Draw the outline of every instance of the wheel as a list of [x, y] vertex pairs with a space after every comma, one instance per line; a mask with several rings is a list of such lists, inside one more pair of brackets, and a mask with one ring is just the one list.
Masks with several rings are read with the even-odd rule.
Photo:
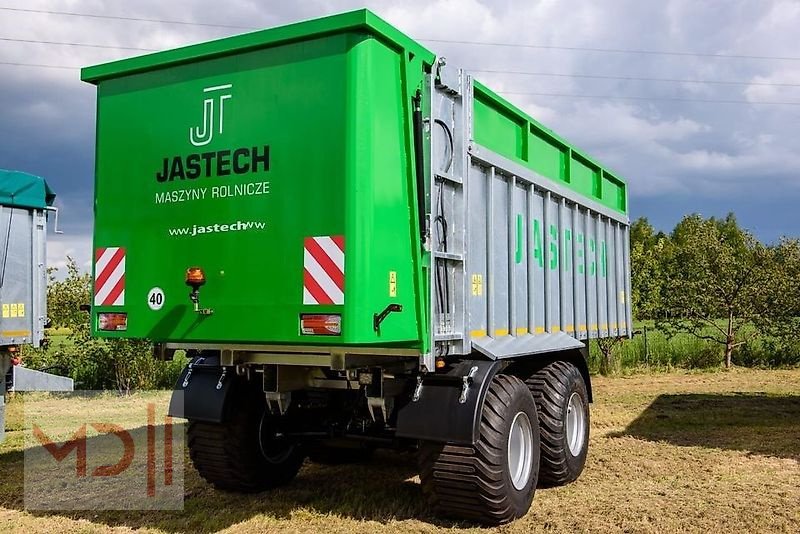
[[437, 514], [454, 516], [492, 524], [506, 523], [526, 514], [530, 507], [537, 483], [540, 450], [538, 422], [535, 402], [523, 381], [511, 375], [496, 375], [489, 385], [481, 415], [479, 439], [473, 446], [427, 443], [422, 444], [420, 454], [422, 486]]
[[342, 447], [318, 445], [313, 447], [308, 450], [308, 456], [309, 460], [315, 463], [325, 465], [341, 465], [362, 463], [368, 461], [372, 456], [374, 452], [374, 448], [362, 447]]
[[590, 420], [587, 389], [582, 375], [575, 365], [564, 361], [556, 361], [549, 364], [529, 378], [526, 382], [536, 402], [539, 418], [539, 424], [541, 435], [541, 459], [539, 477], [539, 487], [551, 487], [563, 485], [576, 480], [583, 470], [587, 456], [590, 427]]
[[229, 420], [219, 424], [189, 420], [188, 441], [190, 455], [194, 466], [202, 477], [219, 489], [247, 493], [252, 493], [287, 484], [296, 476], [304, 460], [300, 447], [276, 435], [274, 421], [268, 413], [262, 397], [257, 394], [241, 394], [234, 391], [235, 398], [229, 400], [234, 403]]

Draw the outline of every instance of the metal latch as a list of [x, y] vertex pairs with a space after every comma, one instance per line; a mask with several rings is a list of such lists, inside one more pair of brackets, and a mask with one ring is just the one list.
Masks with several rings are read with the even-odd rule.
[[223, 367], [223, 369], [217, 384], [216, 386], [216, 390], [218, 390], [222, 389], [224, 380], [226, 376], [227, 371], [227, 367]]
[[193, 371], [193, 366], [197, 363], [203, 362], [206, 358], [199, 358], [190, 362], [187, 367], [187, 373], [182, 384], [182, 388], [186, 388], [189, 384]]
[[459, 399], [459, 403], [464, 404], [467, 400], [467, 396], [470, 385], [473, 383], [474, 377], [478, 370], [478, 366], [472, 366], [468, 374], [462, 377], [462, 389], [461, 394]]
[[413, 402], [417, 402], [420, 398], [422, 390], [423, 383], [423, 379], [422, 375], [418, 375], [417, 378], [417, 383], [413, 394], [412, 401]]
[[190, 362], [187, 367], [187, 373], [182, 384], [182, 387], [185, 388], [189, 385], [189, 383], [193, 370], [193, 368], [194, 362]]

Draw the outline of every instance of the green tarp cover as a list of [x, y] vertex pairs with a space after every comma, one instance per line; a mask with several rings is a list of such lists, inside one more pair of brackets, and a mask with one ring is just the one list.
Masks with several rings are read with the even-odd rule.
[[0, 205], [37, 208], [45, 208], [53, 203], [56, 195], [48, 185], [44, 178], [18, 171], [11, 171], [0, 169]]

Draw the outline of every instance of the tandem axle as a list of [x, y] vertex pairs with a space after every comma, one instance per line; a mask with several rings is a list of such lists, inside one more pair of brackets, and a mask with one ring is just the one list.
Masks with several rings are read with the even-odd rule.
[[[565, 351], [540, 357], [499, 360], [450, 358], [444, 368], [431, 372], [419, 364], [419, 356], [407, 350], [389, 349], [378, 355], [375, 350], [309, 347], [178, 345], [160, 345], [162, 356], [183, 348], [191, 359], [178, 380], [169, 407], [169, 415], [189, 419], [189, 448], [194, 465], [205, 479], [224, 490], [254, 492], [285, 484], [295, 476], [306, 458], [318, 463], [348, 463], [366, 460], [377, 447], [417, 452], [423, 484], [442, 499], [455, 489], [460, 496], [499, 477], [508, 477], [513, 491], [502, 485], [492, 499], [522, 499], [510, 509], [517, 515], [528, 509], [536, 484], [561, 485], [576, 479], [581, 472], [586, 459], [591, 391], [584, 351]], [[507, 512], [498, 516], [482, 514], [478, 519], [490, 523], [506, 522]], [[495, 474], [468, 475], [477, 461]]]
[[[192, 359], [179, 379], [170, 409], [170, 415], [214, 423], [223, 423], [228, 415], [228, 399], [233, 389], [244, 388], [261, 395], [265, 412], [281, 421], [283, 435], [292, 435], [298, 439], [311, 438], [315, 441], [330, 439], [380, 440], [395, 445], [397, 440], [422, 440], [473, 445], [479, 438], [479, 422], [487, 387], [495, 375], [507, 373], [523, 378], [531, 376], [554, 360], [562, 360], [574, 367], [586, 390], [586, 401], [591, 402], [591, 387], [585, 357], [580, 351], [570, 351], [535, 360], [456, 359], [450, 361], [445, 368], [432, 373], [419, 364], [419, 355], [407, 349], [384, 349], [380, 355], [372, 349], [233, 345], [222, 348], [212, 345], [157, 344], [160, 356], [170, 357], [175, 350], [183, 348]], [[302, 430], [291, 420], [296, 418], [303, 421]]]

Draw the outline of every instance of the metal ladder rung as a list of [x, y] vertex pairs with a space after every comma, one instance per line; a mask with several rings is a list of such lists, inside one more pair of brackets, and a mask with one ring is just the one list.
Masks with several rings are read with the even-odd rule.
[[464, 338], [463, 334], [458, 332], [446, 334], [434, 334], [434, 341], [444, 341], [461, 340]]
[[463, 254], [443, 252], [437, 251], [433, 251], [432, 254], [434, 258], [441, 259], [458, 262], [463, 262], [464, 258]]
[[447, 181], [458, 184], [463, 184], [462, 178], [443, 171], [436, 171], [435, 174], [435, 178], [442, 180]]

